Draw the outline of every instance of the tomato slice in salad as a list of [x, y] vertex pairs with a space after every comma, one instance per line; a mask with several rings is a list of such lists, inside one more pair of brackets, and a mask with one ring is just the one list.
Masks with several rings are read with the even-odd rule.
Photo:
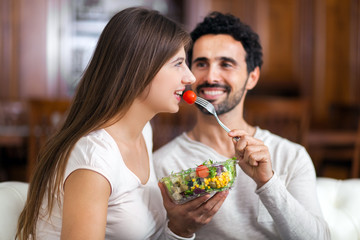
[[198, 177], [203, 178], [205, 178], [209, 176], [209, 170], [207, 166], [203, 165], [199, 165], [196, 169], [196, 173]]
[[183, 93], [182, 97], [187, 103], [191, 104], [195, 103], [197, 97], [195, 93], [191, 90], [186, 91], [185, 93]]

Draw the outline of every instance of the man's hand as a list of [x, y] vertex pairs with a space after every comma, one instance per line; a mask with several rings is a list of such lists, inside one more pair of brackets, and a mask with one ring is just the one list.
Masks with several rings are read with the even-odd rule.
[[212, 197], [209, 195], [205, 195], [195, 199], [183, 204], [178, 204], [174, 203], [168, 195], [165, 188], [163, 184], [159, 182], [158, 184], [160, 188], [163, 199], [163, 203], [166, 210], [169, 221], [168, 226], [171, 231], [176, 234], [183, 237], [190, 237], [200, 228], [210, 222], [212, 218], [219, 209], [225, 200], [228, 194], [228, 190], [221, 192], [217, 193]]
[[245, 173], [253, 179], [257, 183], [258, 188], [265, 184], [273, 175], [273, 173], [270, 156], [268, 149], [261, 140], [256, 139], [244, 131], [240, 130], [232, 130], [228, 135], [233, 138], [237, 137], [241, 138], [238, 141], [234, 140], [235, 152], [235, 156], [239, 161], [239, 165]]

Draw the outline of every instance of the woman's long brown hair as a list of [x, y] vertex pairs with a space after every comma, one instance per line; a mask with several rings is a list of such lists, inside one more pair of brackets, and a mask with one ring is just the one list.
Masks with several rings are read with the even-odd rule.
[[188, 48], [191, 40], [188, 34], [177, 24], [155, 11], [142, 8], [128, 8], [118, 13], [112, 17], [100, 36], [92, 58], [82, 77], [73, 100], [67, 117], [63, 125], [48, 141], [39, 153], [37, 165], [30, 183], [26, 204], [18, 220], [17, 239], [36, 239], [36, 226], [42, 201], [46, 193], [48, 200], [48, 212], [51, 216], [53, 205], [59, 203], [55, 196], [61, 196], [64, 179], [64, 174], [70, 153], [78, 140], [87, 134], [103, 127], [111, 120], [118, 116], [123, 116], [135, 99], [145, 90], [162, 66], [182, 47]]

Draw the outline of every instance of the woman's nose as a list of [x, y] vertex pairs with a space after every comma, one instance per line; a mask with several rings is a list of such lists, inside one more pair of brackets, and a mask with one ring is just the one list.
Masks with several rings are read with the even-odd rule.
[[186, 74], [184, 78], [183, 79], [183, 83], [187, 85], [189, 84], [193, 84], [196, 80], [195, 76], [193, 74], [187, 66]]

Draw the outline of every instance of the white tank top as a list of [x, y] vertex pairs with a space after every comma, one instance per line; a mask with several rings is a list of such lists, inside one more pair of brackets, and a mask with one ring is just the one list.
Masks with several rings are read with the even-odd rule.
[[[150, 168], [150, 176], [148, 182], [143, 185], [135, 174], [128, 169], [124, 163], [118, 148], [115, 142], [109, 134], [103, 129], [93, 132], [79, 140], [72, 151], [65, 173], [64, 180], [74, 171], [78, 169], [88, 169], [97, 172], [105, 177], [109, 182], [111, 186], [111, 193], [108, 204], [108, 210], [105, 239], [158, 239], [163, 232], [166, 224], [166, 213], [162, 203], [162, 199], [153, 167], [152, 154], [152, 133], [150, 123], [144, 127], [143, 133], [149, 154]], [[62, 206], [55, 204], [51, 218], [45, 215], [46, 211], [47, 200], [45, 196], [40, 212], [42, 213], [37, 223], [37, 239], [60, 239], [62, 221], [61, 217], [62, 213]], [[61, 203], [63, 198], [63, 192], [61, 198]]]

